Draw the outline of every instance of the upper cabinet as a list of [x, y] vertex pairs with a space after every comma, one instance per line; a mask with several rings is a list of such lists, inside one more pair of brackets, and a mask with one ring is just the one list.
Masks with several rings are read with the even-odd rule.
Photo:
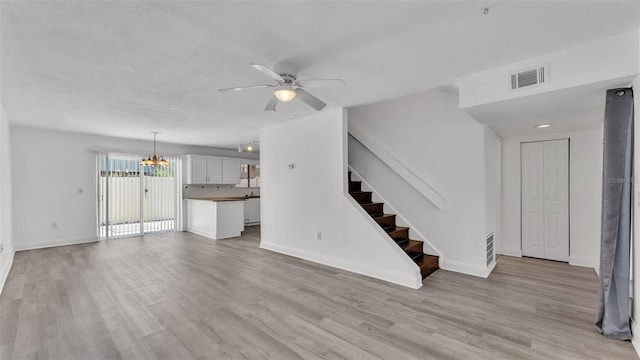
[[222, 171], [222, 159], [213, 157], [206, 157], [206, 165], [207, 183], [212, 184], [223, 184]]
[[240, 169], [241, 161], [234, 159], [225, 159], [216, 157], [195, 155], [187, 155], [186, 184], [236, 184], [240, 183]]
[[205, 157], [187, 155], [187, 184], [203, 184], [207, 183], [207, 162]]
[[234, 159], [222, 159], [222, 184], [240, 184], [241, 165], [241, 161]]

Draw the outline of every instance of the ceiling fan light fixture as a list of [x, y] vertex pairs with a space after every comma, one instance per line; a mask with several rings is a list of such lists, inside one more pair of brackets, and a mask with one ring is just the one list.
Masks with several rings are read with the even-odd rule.
[[282, 102], [288, 102], [292, 100], [296, 97], [296, 93], [294, 89], [292, 88], [290, 84], [284, 84], [275, 90], [274, 89], [274, 94], [277, 99]]

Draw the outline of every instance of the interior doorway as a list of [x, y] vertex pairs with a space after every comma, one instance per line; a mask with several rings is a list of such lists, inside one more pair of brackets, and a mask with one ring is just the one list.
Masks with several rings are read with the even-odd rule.
[[569, 139], [554, 140], [522, 143], [521, 148], [521, 225], [522, 255], [531, 257], [568, 262], [569, 256]]

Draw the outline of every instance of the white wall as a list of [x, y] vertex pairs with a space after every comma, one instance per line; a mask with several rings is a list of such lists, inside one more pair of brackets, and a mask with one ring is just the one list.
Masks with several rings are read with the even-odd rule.
[[480, 276], [487, 276], [490, 269], [486, 267], [485, 181], [484, 128], [458, 107], [458, 96], [438, 90], [431, 90], [420, 93], [374, 104], [356, 107], [349, 109], [349, 122], [355, 122], [358, 128], [375, 137], [377, 143], [418, 177], [431, 186], [444, 197], [444, 209], [439, 210], [378, 159], [355, 141], [349, 144], [349, 164], [375, 189], [442, 254], [440, 264], [442, 268]]
[[4, 111], [0, 103], [0, 201], [0, 245], [3, 249], [0, 253], [0, 294], [7, 276], [10, 270], [13, 259], [14, 252], [12, 234], [12, 214], [11, 210], [12, 198], [11, 168], [10, 147], [10, 140], [11, 140], [9, 124]]
[[261, 224], [262, 248], [283, 253], [355, 272], [402, 285], [417, 288], [422, 285], [419, 269], [347, 193], [346, 182], [346, 119], [342, 109], [334, 109], [296, 120], [262, 129], [261, 134]]
[[[91, 241], [96, 240], [96, 174], [94, 149], [110, 150], [146, 154], [153, 150], [153, 142], [32, 128], [19, 126], [11, 126], [11, 151], [13, 194], [13, 246], [17, 250]], [[161, 143], [157, 144], [158, 153], [169, 155], [199, 154], [232, 157], [249, 156], [256, 158], [257, 154], [239, 153], [235, 151]], [[57, 231], [50, 228], [53, 222], [59, 223]], [[83, 188], [83, 194], [78, 193], [79, 188]]]
[[[565, 49], [559, 51], [483, 72], [477, 73], [460, 78], [460, 107], [464, 108], [556, 90], [592, 83], [625, 77], [638, 74], [639, 49], [638, 30], [621, 34], [582, 45]], [[510, 91], [508, 74], [538, 66], [544, 64], [549, 65], [547, 76], [549, 81], [547, 85], [514, 91]]]
[[485, 126], [484, 131], [485, 175], [485, 233], [488, 237], [489, 233], [494, 233], [494, 249], [496, 249], [501, 242], [502, 228], [501, 230], [502, 216], [502, 139], [492, 131], [489, 127]]
[[570, 256], [569, 260], [571, 264], [598, 268], [599, 257], [601, 212], [602, 170], [602, 128], [599, 129], [572, 133], [565, 133], [522, 138], [511, 138], [503, 139], [503, 216], [502, 221], [503, 227], [502, 246], [498, 250], [503, 254], [515, 256], [521, 256], [521, 203], [520, 186], [521, 182], [520, 169], [520, 142], [549, 140], [566, 138], [570, 139], [570, 242]]

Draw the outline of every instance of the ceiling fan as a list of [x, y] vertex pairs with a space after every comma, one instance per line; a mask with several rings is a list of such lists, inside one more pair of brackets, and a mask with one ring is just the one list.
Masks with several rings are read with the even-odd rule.
[[298, 80], [295, 76], [288, 74], [278, 74], [268, 66], [252, 63], [250, 66], [275, 80], [276, 84], [270, 84], [238, 87], [219, 89], [220, 92], [237, 91], [248, 89], [267, 88], [273, 88], [273, 95], [265, 107], [264, 111], [275, 111], [278, 102], [288, 102], [297, 97], [304, 102], [318, 111], [322, 110], [326, 104], [316, 97], [305, 90], [306, 88], [321, 87], [341, 87], [346, 85], [342, 79], [316, 79]]

